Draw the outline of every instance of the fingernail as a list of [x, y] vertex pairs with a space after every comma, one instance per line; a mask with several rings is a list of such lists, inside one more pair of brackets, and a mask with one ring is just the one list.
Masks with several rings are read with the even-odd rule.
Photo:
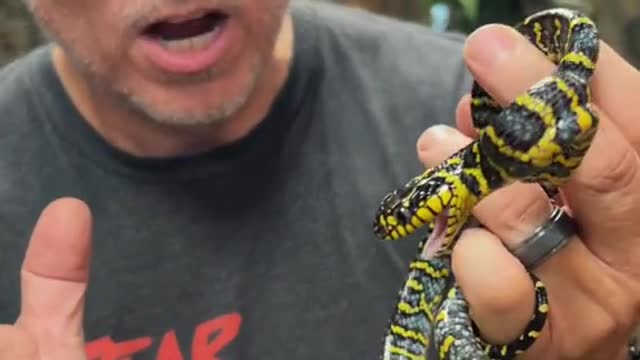
[[515, 52], [521, 41], [521, 36], [517, 31], [510, 27], [501, 25], [487, 25], [478, 29], [469, 35], [465, 50], [467, 61], [483, 68], [494, 68], [501, 65], [505, 59], [509, 59]]

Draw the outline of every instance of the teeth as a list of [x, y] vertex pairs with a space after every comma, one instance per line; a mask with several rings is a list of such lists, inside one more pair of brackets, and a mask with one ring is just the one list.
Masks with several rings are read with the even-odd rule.
[[210, 31], [194, 37], [184, 39], [172, 40], [168, 40], [160, 39], [159, 41], [162, 46], [169, 50], [179, 52], [199, 51], [207, 47], [215, 37], [219, 31], [219, 27], [217, 27]]
[[209, 12], [204, 10], [197, 13], [189, 15], [190, 16], [172, 18], [166, 19], [167, 22], [176, 24], [182, 22], [193, 19], [196, 19], [204, 16]]

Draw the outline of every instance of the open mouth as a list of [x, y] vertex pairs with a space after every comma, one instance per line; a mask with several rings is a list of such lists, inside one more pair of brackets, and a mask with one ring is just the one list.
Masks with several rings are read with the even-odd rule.
[[179, 15], [167, 16], [147, 25], [142, 30], [136, 50], [156, 68], [166, 73], [184, 75], [201, 74], [213, 68], [233, 55], [234, 50], [241, 41], [241, 36], [239, 31], [232, 20], [232, 14], [216, 10], [207, 10], [193, 11], [186, 15]]
[[188, 51], [201, 50], [209, 46], [219, 32], [228, 18], [228, 15], [219, 12], [211, 11], [186, 18], [171, 18], [156, 22], [146, 27], [143, 32], [144, 36], [158, 41], [164, 47], [170, 50], [179, 51]]
[[437, 215], [434, 220], [435, 221], [435, 225], [433, 230], [429, 236], [426, 242], [426, 246], [422, 254], [427, 258], [431, 258], [436, 255], [442, 248], [445, 243], [446, 235], [446, 231], [448, 223], [449, 214], [449, 210], [447, 207], [443, 212]]

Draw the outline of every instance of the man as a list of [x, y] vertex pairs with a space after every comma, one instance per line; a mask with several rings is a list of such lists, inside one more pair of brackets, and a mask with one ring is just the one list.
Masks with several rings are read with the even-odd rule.
[[[0, 319], [8, 324], [0, 329], [0, 358], [5, 359], [322, 359], [374, 359], [379, 353], [383, 331], [416, 244], [409, 240], [391, 244], [373, 238], [370, 219], [382, 196], [427, 166], [432, 166], [470, 140], [468, 101], [469, 78], [463, 63], [504, 104], [553, 68], [518, 35], [501, 27], [478, 31], [464, 45], [457, 35], [436, 36], [422, 27], [328, 5], [289, 1], [33, 0], [29, 4], [37, 20], [57, 45], [37, 50], [5, 68], [0, 76], [1, 164], [2, 289]], [[640, 307], [638, 261], [640, 229], [635, 221], [640, 187], [635, 101], [640, 85], [637, 72], [605, 46], [594, 82], [594, 93], [602, 109], [604, 125], [591, 153], [565, 195], [582, 232], [535, 271], [549, 286], [552, 311], [540, 338], [527, 354], [532, 358], [623, 358]], [[518, 185], [505, 189], [480, 205], [475, 213], [487, 229], [465, 232], [454, 255], [455, 270], [485, 338], [501, 342], [518, 334], [531, 314], [533, 288], [519, 262], [501, 245], [525, 238], [550, 215], [548, 203], [536, 186]], [[459, 131], [434, 124], [452, 122], [456, 108]], [[411, 144], [418, 139], [418, 162]]]

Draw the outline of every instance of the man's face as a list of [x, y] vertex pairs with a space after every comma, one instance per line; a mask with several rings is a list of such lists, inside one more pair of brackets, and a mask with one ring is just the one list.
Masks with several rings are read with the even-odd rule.
[[127, 104], [156, 121], [173, 124], [195, 124], [210, 123], [225, 118], [241, 106], [250, 94], [260, 73], [271, 59], [274, 42], [279, 32], [289, 0], [30, 0], [36, 18], [46, 32], [63, 48], [70, 59], [99, 91], [105, 91], [126, 100]]

